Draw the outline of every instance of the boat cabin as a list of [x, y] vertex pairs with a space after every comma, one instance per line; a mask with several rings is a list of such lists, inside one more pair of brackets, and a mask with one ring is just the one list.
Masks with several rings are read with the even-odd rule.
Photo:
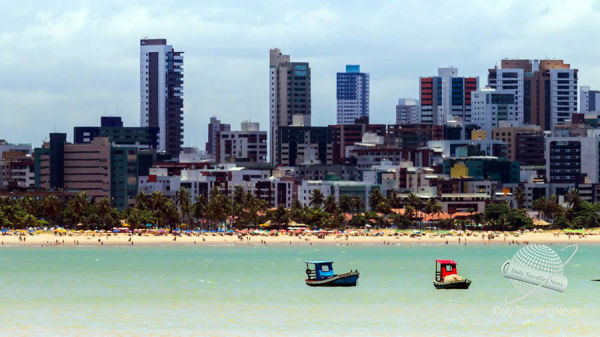
[[457, 271], [456, 262], [455, 262], [451, 260], [435, 260], [436, 262], [435, 275], [435, 281], [439, 282], [443, 282], [444, 278], [449, 275], [456, 275]]
[[307, 265], [306, 273], [309, 280], [321, 280], [329, 278], [335, 275], [334, 274], [332, 266], [333, 262], [331, 261], [304, 261]]

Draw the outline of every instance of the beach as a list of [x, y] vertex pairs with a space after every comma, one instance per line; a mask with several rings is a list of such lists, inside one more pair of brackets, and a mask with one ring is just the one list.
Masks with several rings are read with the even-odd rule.
[[170, 245], [307, 245], [415, 245], [422, 244], [451, 245], [485, 245], [538, 244], [566, 244], [570, 243], [585, 244], [600, 244], [600, 232], [595, 230], [583, 235], [567, 235], [561, 231], [547, 231], [525, 232], [516, 236], [512, 233], [491, 234], [487, 232], [473, 232], [468, 235], [464, 233], [441, 236], [431, 232], [427, 232], [423, 235], [410, 235], [410, 232], [403, 231], [398, 233], [392, 230], [372, 231], [368, 234], [330, 234], [320, 238], [314, 233], [307, 235], [282, 234], [274, 235], [250, 235], [240, 236], [221, 233], [205, 233], [197, 235], [165, 235], [113, 233], [86, 233], [57, 235], [52, 233], [19, 236], [13, 235], [1, 235], [0, 240], [2, 245], [37, 246], [101, 246]]

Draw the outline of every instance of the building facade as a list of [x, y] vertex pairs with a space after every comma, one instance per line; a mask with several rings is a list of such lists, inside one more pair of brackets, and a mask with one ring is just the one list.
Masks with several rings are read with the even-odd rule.
[[503, 121], [516, 121], [517, 117], [514, 91], [510, 90], [504, 90], [485, 89], [481, 90], [478, 90], [471, 93], [472, 99], [472, 122], [476, 124], [479, 128], [489, 133]]
[[279, 133], [279, 127], [294, 125], [307, 127], [311, 127], [311, 71], [308, 62], [290, 62], [290, 55], [283, 55], [279, 49], [270, 49], [270, 83], [269, 90], [271, 142], [270, 151], [271, 163], [274, 164], [281, 160], [278, 156], [281, 151], [277, 148], [280, 144]]
[[369, 99], [370, 93], [369, 74], [360, 72], [360, 65], [346, 65], [346, 72], [342, 73], [337, 73], [337, 124], [354, 124], [357, 118], [369, 117]]
[[74, 127], [74, 144], [78, 144], [91, 143], [95, 137], [104, 137], [109, 138], [110, 143], [115, 146], [120, 146], [135, 147], [139, 149], [157, 149], [159, 141], [159, 128], [153, 127], [124, 127], [120, 117], [101, 117], [101, 127]]
[[521, 166], [544, 166], [546, 162], [543, 151], [539, 150], [545, 147], [544, 133], [539, 126], [502, 126], [493, 128], [492, 136], [494, 140], [499, 140], [507, 144], [507, 159], [510, 161], [515, 161], [519, 162]]
[[291, 166], [320, 164], [327, 165], [333, 164], [333, 152], [332, 129], [325, 127], [311, 127], [291, 126], [279, 127], [279, 140], [277, 158], [280, 160], [274, 164], [276, 165]]
[[267, 163], [267, 131], [259, 131], [259, 123], [241, 122], [241, 131], [221, 131], [217, 133], [216, 161], [219, 163], [227, 162], [246, 163]]
[[439, 125], [443, 125], [449, 120], [456, 118], [466, 122], [471, 122], [471, 92], [479, 89], [479, 77], [459, 77], [457, 68], [451, 67], [438, 69], [438, 76], [420, 78], [421, 123]]
[[410, 98], [404, 98], [398, 100], [398, 104], [396, 106], [396, 124], [421, 124], [420, 101], [416, 99]]
[[597, 116], [600, 112], [600, 91], [596, 90], [591, 90], [589, 86], [580, 86], [580, 112], [584, 114], [594, 113]]
[[592, 183], [598, 183], [599, 167], [600, 138], [596, 137], [558, 137], [554, 136], [546, 139], [545, 155], [546, 159], [546, 173], [547, 181], [552, 184], [578, 184], [582, 183], [586, 180]]
[[501, 68], [488, 69], [488, 85], [493, 88], [512, 90], [516, 91], [517, 114], [520, 114], [521, 84], [522, 86], [523, 108], [523, 123], [528, 124], [540, 125], [544, 130], [552, 130], [556, 124], [560, 124], [571, 118], [571, 114], [577, 112], [577, 69], [573, 69], [562, 60], [530, 60], [526, 59], [514, 60], [506, 59], [501, 61]]
[[79, 144], [66, 143], [66, 133], [51, 133], [49, 142], [45, 142], [41, 148], [35, 148], [34, 155], [35, 187], [50, 190], [62, 190], [74, 192], [85, 192], [95, 203], [106, 196], [114, 206], [122, 210], [133, 204], [137, 189], [137, 179], [138, 175], [137, 154], [138, 149], [134, 147], [113, 147], [107, 137], [97, 137], [89, 143]]
[[141, 39], [140, 45], [140, 127], [159, 128], [159, 150], [166, 152], [175, 157], [179, 154], [183, 145], [183, 108], [184, 104], [183, 97], [183, 52], [175, 51], [171, 45], [167, 45], [167, 39]]
[[216, 156], [217, 154], [217, 136], [219, 132], [226, 132], [231, 130], [230, 124], [223, 124], [220, 120], [213, 116], [210, 119], [208, 126], [208, 140], [206, 143], [206, 152], [211, 155]]

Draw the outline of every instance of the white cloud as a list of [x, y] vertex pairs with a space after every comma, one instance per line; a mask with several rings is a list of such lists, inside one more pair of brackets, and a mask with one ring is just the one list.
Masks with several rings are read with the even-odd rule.
[[597, 2], [585, 1], [397, 1], [344, 1], [327, 3], [318, 1], [171, 1], [152, 1], [141, 1], [31, 2], [5, 5], [0, 27], [0, 110], [5, 121], [0, 137], [15, 142], [31, 142], [37, 147], [53, 130], [71, 133], [73, 126], [98, 124], [101, 114], [120, 114], [127, 125], [136, 125], [139, 120], [138, 79], [139, 39], [145, 36], [166, 38], [176, 49], [185, 51], [185, 143], [202, 147], [206, 137], [206, 123], [213, 114], [237, 128], [241, 118], [252, 118], [266, 128], [268, 119], [268, 48], [279, 47], [296, 61], [310, 61], [313, 75], [313, 125], [335, 123], [335, 73], [343, 70], [345, 64], [360, 64], [363, 71], [371, 72], [371, 117], [375, 123], [393, 123], [396, 98], [417, 96], [417, 77], [435, 74], [437, 66], [458, 66], [461, 75], [481, 75], [480, 83], [485, 83], [486, 70], [505, 57], [538, 58], [550, 57], [562, 58], [580, 70], [580, 84], [600, 88], [599, 52], [592, 39], [600, 21]]

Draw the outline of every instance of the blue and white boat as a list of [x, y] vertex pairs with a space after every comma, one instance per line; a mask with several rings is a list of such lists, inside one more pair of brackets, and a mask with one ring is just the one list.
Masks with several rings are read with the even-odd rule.
[[306, 273], [307, 275], [306, 284], [313, 287], [319, 286], [328, 287], [345, 287], [356, 286], [357, 281], [360, 273], [357, 270], [342, 274], [335, 274], [332, 267], [333, 261], [304, 261], [307, 265]]

